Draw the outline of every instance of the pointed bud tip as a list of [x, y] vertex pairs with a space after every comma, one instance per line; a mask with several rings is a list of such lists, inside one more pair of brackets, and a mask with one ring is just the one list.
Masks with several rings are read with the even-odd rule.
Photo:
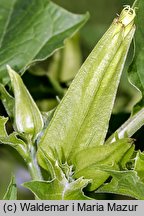
[[8, 64], [6, 66], [8, 73], [10, 77], [11, 78], [13, 77], [11, 76], [15, 73], [16, 73]]
[[127, 6], [124, 6], [124, 8], [121, 13], [119, 17], [119, 21], [126, 27], [127, 26], [134, 21], [135, 15], [136, 17], [135, 9], [131, 8], [129, 5], [125, 5]]

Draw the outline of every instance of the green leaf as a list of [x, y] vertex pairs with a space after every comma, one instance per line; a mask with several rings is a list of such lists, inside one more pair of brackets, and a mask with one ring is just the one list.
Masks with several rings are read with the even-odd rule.
[[0, 99], [1, 99], [4, 106], [7, 112], [7, 113], [12, 120], [14, 117], [14, 98], [10, 95], [2, 84], [0, 84]]
[[82, 189], [87, 186], [88, 181], [81, 178], [71, 183], [64, 182], [60, 182], [56, 179], [51, 181], [34, 181], [28, 182], [23, 184], [24, 186], [32, 191], [38, 199], [45, 200], [86, 200], [91, 199], [83, 195]]
[[3, 198], [3, 200], [17, 200], [17, 190], [15, 178], [16, 177], [12, 176], [11, 179], [10, 183], [5, 194]]
[[[70, 178], [66, 178], [66, 176], [62, 169], [61, 168], [58, 163], [58, 161], [51, 161], [43, 155], [44, 159], [45, 157], [45, 162], [47, 163], [48, 167], [51, 166], [51, 174], [53, 175], [53, 179], [50, 181], [33, 181], [24, 183], [23, 185], [32, 191], [38, 199], [47, 200], [84, 200], [91, 199], [84, 195], [83, 191], [82, 191], [84, 187], [86, 187], [89, 182], [89, 180], [81, 178], [77, 179], [78, 180], [73, 180]], [[70, 166], [68, 176], [70, 177], [71, 172], [71, 168]]]
[[5, 125], [8, 120], [9, 119], [1, 116], [0, 117], [0, 137], [3, 137], [7, 136], [7, 131], [6, 133]]
[[72, 162], [74, 165], [75, 170], [74, 171], [74, 178], [78, 178], [83, 176], [84, 178], [88, 179], [92, 179], [92, 182], [89, 188], [89, 190], [94, 190], [104, 183], [109, 176], [109, 173], [105, 172], [104, 169], [115, 170], [119, 170], [130, 158], [134, 150], [134, 146], [132, 146], [132, 140], [128, 139], [123, 139], [115, 142], [109, 145], [98, 146], [96, 147], [85, 149], [81, 151], [78, 152], [73, 159]]
[[0, 23], [0, 44], [1, 48], [0, 55], [0, 81], [4, 83], [8, 82], [8, 77], [6, 71], [6, 64], [8, 64], [13, 68], [21, 73], [22, 73], [34, 62], [45, 59], [51, 55], [55, 50], [62, 47], [64, 40], [82, 27], [87, 20], [89, 16], [88, 14], [84, 15], [76, 15], [69, 12], [60, 7], [48, 0], [24, 0], [1, 0], [0, 5], [0, 12], [1, 16]]
[[144, 94], [144, 74], [143, 70], [144, 66], [144, 42], [143, 44], [144, 38], [144, 30], [143, 26], [144, 18], [144, 1], [142, 0], [137, 0], [135, 6], [137, 7], [136, 26], [137, 28], [135, 36], [135, 55], [132, 63], [129, 68], [128, 72], [128, 76], [130, 83], [136, 87], [141, 93], [142, 95], [142, 99], [136, 106], [134, 112], [135, 112], [140, 109], [144, 106], [144, 98], [143, 100]]
[[0, 144], [5, 144], [9, 145], [17, 150], [24, 159], [25, 161], [27, 158], [27, 145], [23, 142], [25, 141], [23, 141], [17, 137], [19, 134], [15, 132], [14, 132], [9, 135], [7, 134], [6, 130], [5, 125], [8, 120], [9, 119], [1, 116], [0, 117]]
[[106, 184], [96, 191], [96, 193], [112, 193], [124, 195], [133, 197], [140, 200], [144, 200], [144, 184], [140, 179], [135, 171], [115, 171], [111, 170], [113, 171], [107, 171], [109, 174], [110, 175], [113, 177], [110, 183], [106, 183]]
[[[135, 29], [132, 21], [130, 26], [123, 28], [121, 25], [122, 20], [115, 22], [115, 19], [108, 31], [104, 35], [84, 63], [73, 81], [64, 97], [58, 106], [50, 123], [40, 141], [39, 146], [44, 149], [48, 153], [50, 157], [59, 159], [62, 162], [66, 160], [70, 161], [71, 157], [78, 151], [86, 147], [102, 145], [104, 142], [108, 127], [108, 124], [112, 110], [117, 89], [129, 46], [131, 42]], [[130, 19], [134, 20], [134, 13]]]
[[134, 170], [136, 171], [142, 182], [144, 182], [144, 153], [139, 151], [138, 151], [136, 156], [135, 159], [135, 163]]

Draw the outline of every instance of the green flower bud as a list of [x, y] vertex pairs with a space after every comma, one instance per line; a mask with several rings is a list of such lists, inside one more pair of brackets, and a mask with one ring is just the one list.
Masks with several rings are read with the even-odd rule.
[[133, 9], [128, 5], [129, 6], [125, 6], [125, 7], [122, 11], [118, 19], [118, 21], [122, 23], [125, 28], [124, 33], [124, 37], [128, 34], [134, 24], [134, 19], [136, 15], [135, 10]]
[[118, 17], [114, 19], [111, 25], [97, 44], [86, 60], [83, 64], [58, 107], [48, 127], [41, 138], [39, 145], [44, 151], [48, 152], [49, 157], [54, 159], [59, 157], [61, 164], [65, 159], [70, 164], [72, 164], [74, 155], [80, 151], [87, 148], [104, 144], [105, 139], [108, 128], [108, 124], [112, 111], [121, 75], [127, 55], [135, 30], [134, 20], [135, 16], [135, 11], [127, 5]]
[[8, 72], [10, 77], [13, 90], [15, 99], [14, 114], [15, 125], [19, 133], [22, 133], [30, 138], [34, 141], [35, 140], [42, 129], [43, 127], [43, 120], [40, 112], [36, 104], [32, 98], [26, 87], [23, 82], [20, 76], [20, 75], [10, 68], [11, 67], [7, 65]]

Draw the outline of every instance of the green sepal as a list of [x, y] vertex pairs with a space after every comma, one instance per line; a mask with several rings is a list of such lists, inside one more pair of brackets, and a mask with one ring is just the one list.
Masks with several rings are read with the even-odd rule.
[[87, 186], [90, 181], [91, 180], [80, 178], [74, 181], [71, 177], [71, 168], [70, 166], [69, 168], [67, 164], [67, 176], [66, 174], [63, 170], [58, 163], [58, 161], [54, 161], [47, 157], [47, 156], [48, 155], [43, 152], [43, 157], [45, 162], [45, 166], [47, 166], [48, 170], [51, 172], [52, 180], [48, 181], [35, 181], [27, 182], [23, 184], [24, 186], [32, 191], [38, 199], [47, 200], [86, 200], [90, 199], [89, 197], [85, 196], [82, 190]]
[[135, 160], [134, 170], [136, 171], [142, 182], [144, 182], [144, 152], [142, 152], [139, 150], [136, 155]]
[[112, 179], [110, 183], [103, 184], [105, 185], [99, 188], [99, 189], [94, 192], [99, 193], [110, 193], [123, 195], [127, 196], [132, 197], [139, 200], [144, 200], [144, 184], [141, 180], [137, 174], [137, 172], [132, 170], [126, 171], [122, 171], [106, 170], [111, 177], [112, 175]]
[[120, 164], [119, 164], [121, 169], [124, 170], [122, 169], [127, 169], [128, 163], [130, 163], [135, 152], [134, 149], [135, 151], [135, 145], [132, 145], [131, 148], [129, 148], [125, 154], [123, 156], [121, 162], [120, 160]]
[[[77, 153], [72, 160], [72, 164], [74, 165], [74, 173], [73, 178], [78, 178], [83, 176], [86, 179], [92, 179], [91, 185], [90, 185], [88, 189], [92, 191], [96, 189], [106, 181], [109, 176], [109, 173], [105, 172], [104, 169], [115, 170], [120, 170], [121, 166], [121, 162], [122, 162], [122, 166], [124, 166], [124, 162], [128, 161], [134, 149], [132, 145], [133, 141], [130, 139], [125, 138], [125, 139], [120, 140], [113, 143], [109, 145], [95, 146], [97, 147], [88, 148], [78, 152]], [[129, 155], [129, 151], [131, 152]]]
[[1, 99], [7, 113], [12, 120], [14, 117], [14, 98], [10, 95], [2, 84], [0, 84], [0, 99]]
[[31, 190], [37, 198], [37, 199], [44, 200], [89, 200], [90, 198], [84, 195], [84, 194], [82, 191], [83, 188], [87, 186], [88, 182], [88, 181], [82, 178], [80, 178], [75, 181], [70, 183], [64, 182], [60, 182], [56, 179], [55, 179], [51, 181], [34, 181], [28, 182], [23, 184], [23, 186]]

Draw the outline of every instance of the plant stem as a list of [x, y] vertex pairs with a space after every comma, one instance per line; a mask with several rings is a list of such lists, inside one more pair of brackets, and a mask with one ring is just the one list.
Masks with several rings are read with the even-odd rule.
[[35, 146], [31, 144], [28, 145], [29, 149], [29, 158], [27, 162], [28, 167], [32, 180], [42, 180], [42, 177], [40, 169], [38, 165], [36, 157], [36, 153]]
[[133, 116], [128, 119], [115, 133], [110, 136], [106, 142], [107, 143], [111, 143], [115, 141], [116, 141], [115, 134], [116, 132], [117, 134], [120, 139], [125, 137], [126, 134], [129, 138], [130, 137], [139, 129], [144, 125], [144, 108], [143, 108]]

